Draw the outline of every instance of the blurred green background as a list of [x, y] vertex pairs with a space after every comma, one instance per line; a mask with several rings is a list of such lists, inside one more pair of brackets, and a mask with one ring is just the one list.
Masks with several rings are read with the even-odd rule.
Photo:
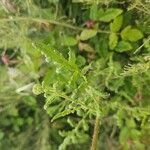
[[[66, 59], [70, 50], [74, 51], [76, 55], [76, 62], [79, 68], [88, 67], [91, 63], [91, 70], [95, 70], [87, 75], [91, 85], [95, 86], [95, 82], [101, 89], [99, 90], [109, 94], [108, 102], [118, 101], [120, 105], [129, 107], [129, 110], [117, 109], [113, 103], [114, 108], [102, 118], [98, 143], [98, 150], [150, 150], [150, 94], [149, 85], [150, 81], [149, 70], [150, 42], [149, 44], [150, 26], [150, 3], [142, 0], [49, 0], [0, 0], [0, 98], [0, 150], [53, 150], [62, 149], [73, 150], [86, 150], [90, 148], [94, 125], [94, 117], [88, 118], [84, 121], [88, 128], [84, 133], [72, 138], [76, 141], [67, 140], [66, 136], [71, 136], [71, 131], [74, 127], [71, 124], [71, 120], [78, 122], [84, 115], [79, 116], [76, 114], [72, 114], [67, 117], [61, 118], [51, 123], [52, 115], [56, 107], [48, 109], [46, 112], [43, 107], [46, 101], [43, 94], [36, 95], [32, 93], [32, 88], [35, 83], [40, 83], [51, 75], [51, 63], [47, 63], [44, 56], [33, 45], [33, 43], [43, 41], [51, 46], [51, 49], [57, 49]], [[139, 30], [131, 35], [128, 30], [127, 40], [131, 38], [129, 42], [117, 44], [121, 39], [120, 32], [128, 26], [131, 26]], [[123, 17], [123, 21], [119, 26], [118, 20], [112, 25], [110, 25], [119, 14], [116, 15], [116, 10], [110, 11], [111, 8], [120, 9]], [[83, 33], [84, 29], [95, 29], [98, 33], [91, 35], [89, 32]], [[114, 26], [112, 30], [117, 30], [117, 39], [112, 33], [110, 26]], [[125, 70], [124, 75], [118, 80], [112, 78], [118, 76]], [[105, 10], [106, 18], [100, 17], [101, 13], [101, 9]], [[123, 67], [131, 63], [136, 66], [127, 66], [127, 71]], [[65, 135], [64, 131], [70, 131]], [[133, 106], [137, 108], [132, 111]], [[136, 56], [133, 54], [137, 50]], [[114, 53], [113, 58], [110, 57]], [[145, 55], [147, 59], [145, 63]], [[120, 28], [119, 30], [114, 28]]]

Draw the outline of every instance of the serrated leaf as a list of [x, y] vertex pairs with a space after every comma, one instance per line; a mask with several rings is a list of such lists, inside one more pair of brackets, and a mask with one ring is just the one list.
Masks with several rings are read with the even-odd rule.
[[109, 45], [110, 49], [112, 49], [113, 50], [116, 46], [118, 42], [118, 37], [116, 33], [111, 33], [109, 36]]
[[46, 110], [47, 109], [49, 105], [53, 103], [57, 97], [58, 96], [53, 95], [51, 96], [46, 99], [46, 104], [45, 102], [44, 109]]
[[105, 22], [109, 22], [114, 19], [118, 16], [123, 12], [121, 9], [115, 8], [111, 8], [107, 9], [103, 14], [101, 10], [101, 13], [99, 14], [101, 14], [99, 18], [99, 20]]
[[84, 40], [82, 41], [87, 40], [93, 37], [97, 34], [97, 31], [95, 30], [90, 29], [86, 29], [82, 31], [80, 35], [80, 40]]
[[[57, 105], [56, 105], [45, 108], [43, 109], [46, 109], [47, 114], [51, 117], [55, 115], [59, 110], [60, 112], [60, 109], [61, 105], [59, 104]], [[45, 105], [45, 107], [46, 107], [46, 106]]]
[[132, 46], [129, 42], [125, 41], [120, 41], [116, 47], [115, 50], [118, 52], [123, 52], [128, 51], [132, 49]]
[[66, 110], [65, 110], [62, 112], [58, 113], [53, 117], [51, 121], [53, 122], [53, 121], [57, 119], [68, 115], [75, 112], [75, 110], [70, 109], [72, 110], [68, 109]]
[[75, 87], [75, 84], [79, 76], [78, 72], [74, 72], [72, 76], [71, 75], [71, 80], [69, 81], [69, 85], [70, 87], [73, 86]]
[[110, 30], [113, 32], [118, 32], [120, 29], [122, 25], [123, 21], [123, 16], [121, 15], [117, 17], [116, 17], [112, 23], [110, 25]]
[[44, 55], [49, 59], [50, 59], [55, 62], [62, 66], [71, 71], [75, 71], [79, 72], [77, 65], [76, 65], [72, 63], [68, 63], [70, 62], [66, 59], [57, 51], [49, 48], [50, 47], [42, 43], [35, 43], [36, 48], [40, 49], [38, 50], [42, 52], [43, 52]]
[[121, 35], [121, 36], [123, 40], [128, 40], [132, 42], [135, 42], [143, 38], [143, 33], [139, 30], [135, 28], [131, 28], [131, 26], [128, 26], [122, 30]]
[[54, 81], [55, 73], [55, 69], [52, 68], [48, 70], [45, 74], [45, 76], [43, 80], [42, 85], [43, 88], [48, 86]]

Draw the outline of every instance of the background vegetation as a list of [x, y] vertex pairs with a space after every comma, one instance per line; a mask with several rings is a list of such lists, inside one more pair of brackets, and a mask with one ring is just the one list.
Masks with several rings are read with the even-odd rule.
[[91, 150], [108, 150], [150, 150], [150, 90], [149, 86], [150, 82], [150, 2], [146, 0], [0, 0], [0, 54], [1, 54], [0, 67], [0, 149], [5, 150], [64, 150], [86, 150], [91, 148]]

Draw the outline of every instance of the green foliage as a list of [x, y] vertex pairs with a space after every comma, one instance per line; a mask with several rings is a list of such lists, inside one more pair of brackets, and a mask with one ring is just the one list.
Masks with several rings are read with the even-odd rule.
[[114, 49], [116, 46], [118, 42], [118, 35], [117, 37], [116, 33], [111, 33], [109, 36], [109, 45], [110, 49]]
[[64, 46], [73, 46], [77, 44], [77, 40], [73, 37], [69, 36], [71, 37], [68, 36], [64, 37], [64, 38], [62, 42]]
[[126, 28], [122, 30], [121, 35], [121, 36], [123, 40], [128, 40], [132, 42], [135, 42], [143, 38], [143, 35], [141, 31], [137, 29], [131, 28], [131, 26], [127, 26]]
[[98, 31], [92, 30], [88, 30], [86, 29], [82, 31], [80, 36], [80, 40], [84, 40], [82, 41], [87, 40], [95, 36], [97, 32]]
[[90, 19], [94, 20], [98, 20], [99, 14], [98, 12], [99, 8], [98, 10], [98, 5], [97, 4], [93, 4], [90, 8]]
[[117, 17], [116, 17], [112, 23], [110, 23], [110, 30], [113, 32], [118, 32], [121, 28], [123, 21], [123, 16], [121, 15]]
[[117, 52], [121, 52], [128, 51], [132, 49], [132, 45], [128, 42], [126, 41], [120, 41], [115, 49]]
[[117, 8], [107, 8], [109, 9], [105, 9], [107, 10], [103, 12], [103, 10], [100, 10], [99, 15], [99, 20], [105, 22], [109, 22], [114, 19], [122, 13], [122, 10]]
[[100, 126], [99, 138], [97, 144], [97, 149], [104, 149], [148, 150], [150, 142], [149, 138], [150, 122], [150, 107], [149, 102], [150, 92], [149, 88], [150, 78], [150, 72], [149, 13], [149, 6], [146, 1], [137, 0], [135, 1], [103, 0], [75, 0], [69, 1], [55, 0], [28, 0], [22, 1], [18, 0], [8, 1], [0, 1], [0, 34], [1, 38], [0, 47], [1, 58], [0, 65], [0, 111], [1, 115], [0, 120], [0, 149], [21, 150], [33, 149], [46, 150], [68, 150], [72, 149], [77, 150], [81, 149], [85, 150], [90, 149], [95, 120], [98, 116], [100, 120], [99, 128]]

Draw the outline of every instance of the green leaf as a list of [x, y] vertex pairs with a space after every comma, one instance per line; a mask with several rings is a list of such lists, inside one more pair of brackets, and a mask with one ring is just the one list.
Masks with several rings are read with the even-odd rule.
[[61, 117], [63, 117], [75, 112], [75, 110], [70, 109], [72, 110], [69, 109], [67, 109], [62, 112], [58, 113], [53, 117], [51, 121], [53, 122], [55, 120]]
[[67, 120], [67, 121], [71, 127], [75, 127], [76, 126], [76, 122], [71, 118], [69, 117]]
[[109, 45], [110, 49], [112, 49], [113, 50], [116, 46], [118, 42], [118, 37], [116, 33], [111, 33], [109, 36]]
[[116, 17], [112, 23], [110, 25], [110, 30], [113, 32], [118, 32], [120, 29], [122, 25], [123, 21], [123, 16], [121, 15], [117, 17]]
[[101, 10], [101, 14], [100, 12], [99, 15], [100, 13], [99, 20], [105, 22], [109, 22], [114, 19], [118, 16], [123, 12], [121, 9], [115, 8], [111, 8], [107, 9], [103, 14]]
[[86, 29], [82, 31], [80, 35], [80, 40], [84, 40], [82, 41], [87, 40], [93, 37], [97, 34], [97, 31], [95, 30], [90, 29]]
[[129, 41], [131, 41], [135, 42], [143, 38], [143, 34], [140, 30], [136, 29], [132, 29], [131, 31], [130, 29], [130, 36], [128, 37]]
[[98, 5], [97, 4], [93, 4], [90, 9], [90, 19], [95, 20], [97, 20], [98, 16]]
[[84, 119], [83, 122], [82, 121], [84, 131], [88, 131], [89, 129], [89, 127], [86, 121]]
[[126, 143], [129, 137], [129, 133], [130, 133], [128, 128], [126, 127], [124, 127], [121, 131], [119, 136], [119, 140], [121, 144], [122, 144]]
[[120, 41], [116, 47], [115, 50], [118, 52], [123, 52], [128, 51], [132, 49], [132, 46], [129, 42], [125, 41]]
[[53, 83], [55, 76], [55, 69], [52, 68], [50, 69], [46, 72], [45, 71], [45, 76], [43, 80], [42, 85], [43, 88], [48, 86], [52, 83]]
[[78, 72], [74, 72], [72, 76], [71, 77], [70, 81], [69, 82], [69, 86], [72, 87], [76, 87], [76, 81], [78, 80], [79, 76]]
[[124, 40], [128, 40], [129, 32], [131, 28], [131, 26], [128, 26], [122, 30], [121, 33], [121, 38]]
[[134, 140], [138, 140], [140, 138], [141, 134], [141, 132], [140, 131], [136, 129], [132, 129], [131, 132], [131, 138]]
[[73, 50], [69, 50], [69, 54], [68, 52], [69, 56], [69, 61], [70, 63], [75, 64], [76, 60], [75, 52]]
[[46, 99], [46, 104], [45, 102], [44, 109], [46, 110], [47, 109], [49, 105], [53, 103], [57, 97], [58, 96], [53, 95], [51, 96]]
[[81, 51], [83, 51], [83, 50], [87, 52], [94, 52], [94, 50], [89, 44], [80, 42], [78, 46]]
[[55, 50], [49, 48], [49, 46], [42, 43], [35, 43], [36, 48], [38, 48], [40, 52], [41, 51], [47, 58], [48, 59], [52, 60], [52, 61], [57, 63], [63, 67], [71, 71], [75, 71], [79, 72], [77, 65], [74, 64], [69, 62], [69, 61], [62, 56], [62, 54]]
[[136, 123], [135, 123], [134, 119], [126, 119], [126, 123], [127, 127], [131, 128], [135, 128], [136, 127]]
[[128, 26], [122, 30], [121, 35], [122, 39], [124, 40], [128, 40], [132, 42], [135, 42], [143, 38], [143, 34], [140, 30], [133, 28], [130, 27], [132, 26]]
[[105, 36], [101, 36], [99, 40], [99, 51], [98, 51], [100, 56], [104, 58], [106, 58], [108, 55], [108, 50], [109, 46], [107, 41], [106, 34]]
[[78, 56], [76, 62], [76, 64], [80, 67], [84, 66], [86, 64], [86, 60], [83, 56], [79, 55]]
[[77, 40], [73, 37], [69, 36], [65, 36], [63, 39], [62, 44], [65, 46], [73, 46], [77, 44]]

